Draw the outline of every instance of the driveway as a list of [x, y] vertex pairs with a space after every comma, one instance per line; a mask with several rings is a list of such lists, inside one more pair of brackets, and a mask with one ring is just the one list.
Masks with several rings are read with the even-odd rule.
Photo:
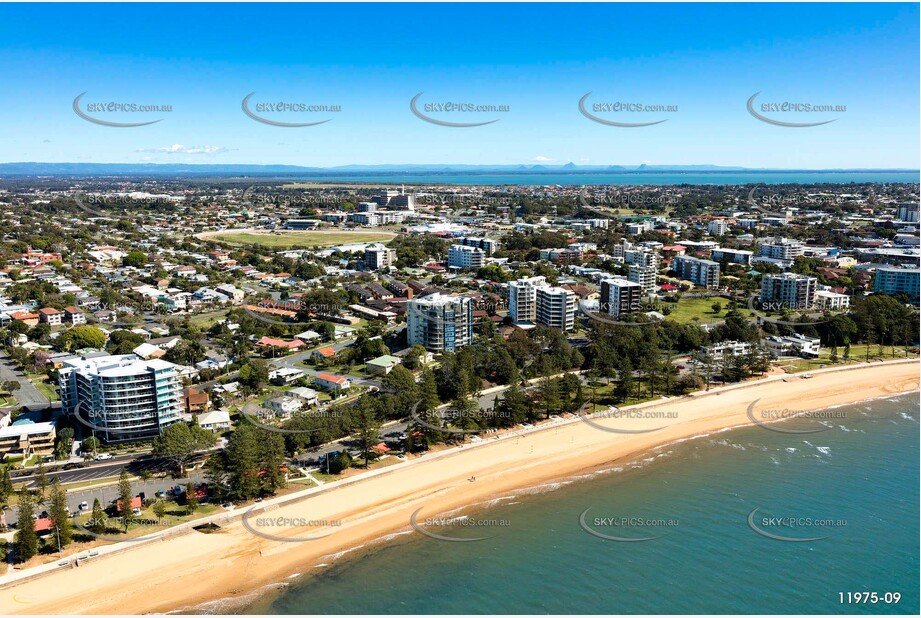
[[14, 391], [13, 395], [19, 404], [26, 407], [31, 411], [36, 411], [43, 410], [50, 407], [50, 401], [34, 386], [17, 366], [15, 362], [5, 353], [0, 353], [0, 381], [4, 382], [9, 381], [16, 381], [20, 384], [20, 388]]

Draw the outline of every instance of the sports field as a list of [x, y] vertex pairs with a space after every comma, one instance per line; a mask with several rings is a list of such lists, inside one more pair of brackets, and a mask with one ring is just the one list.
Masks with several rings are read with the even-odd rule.
[[221, 232], [208, 232], [198, 235], [199, 238], [230, 244], [257, 244], [273, 248], [285, 249], [290, 248], [304, 248], [330, 246], [346, 244], [374, 242], [387, 243], [397, 235], [390, 232], [358, 230], [354, 231], [286, 231], [272, 232], [261, 230], [236, 230]]

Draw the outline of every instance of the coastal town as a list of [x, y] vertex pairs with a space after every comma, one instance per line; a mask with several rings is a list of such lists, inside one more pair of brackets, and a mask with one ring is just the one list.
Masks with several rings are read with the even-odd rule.
[[6, 181], [0, 193], [3, 268], [0, 272], [0, 335], [3, 341], [0, 422], [2, 527], [9, 547], [6, 577], [71, 566], [99, 555], [103, 548], [208, 523], [220, 514], [241, 512], [267, 498], [292, 495], [488, 438], [577, 418], [607, 417], [610, 411], [772, 375], [802, 376], [832, 366], [917, 357], [919, 272], [918, 194], [916, 185], [815, 186], [424, 186], [221, 181], [56, 179]]

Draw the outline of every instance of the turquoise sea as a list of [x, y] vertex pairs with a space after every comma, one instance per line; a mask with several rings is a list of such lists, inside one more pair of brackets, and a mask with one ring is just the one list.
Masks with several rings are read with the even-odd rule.
[[446, 172], [442, 174], [405, 172], [328, 174], [298, 178], [302, 181], [324, 183], [335, 181], [361, 183], [396, 183], [432, 185], [438, 184], [463, 185], [667, 185], [693, 184], [736, 185], [756, 183], [771, 184], [808, 183], [919, 183], [919, 171], [869, 171], [865, 172], [843, 171], [737, 171], [737, 172], [597, 172], [575, 173], [571, 172], [519, 173], [458, 173]]
[[[411, 531], [327, 560], [328, 566], [264, 589], [243, 608], [215, 601], [200, 611], [282, 614], [423, 614], [432, 613], [565, 614], [728, 613], [919, 614], [919, 396], [915, 394], [839, 407], [844, 418], [786, 422], [784, 428], [828, 428], [813, 434], [786, 434], [752, 426], [668, 445], [635, 461], [518, 493], [461, 511], [473, 519], [507, 524], [503, 527], [430, 529], [452, 537], [491, 536], [486, 541], [444, 542]], [[840, 592], [900, 593], [899, 603], [841, 604]], [[586, 528], [610, 536], [659, 538], [638, 542], [613, 541], [590, 534], [580, 525], [580, 516], [587, 508]], [[777, 540], [757, 533], [749, 524], [748, 517], [755, 508], [754, 527], [783, 538], [826, 538], [805, 542]], [[615, 528], [609, 518], [630, 518]], [[769, 518], [796, 518], [780, 523]]]

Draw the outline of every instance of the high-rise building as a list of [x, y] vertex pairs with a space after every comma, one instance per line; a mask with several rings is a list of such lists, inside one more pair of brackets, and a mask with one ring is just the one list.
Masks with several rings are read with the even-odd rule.
[[921, 270], [917, 269], [903, 268], [878, 268], [875, 273], [874, 286], [874, 292], [883, 292], [887, 294], [896, 294], [901, 293], [906, 294], [914, 298], [917, 304], [919, 297], [919, 274]]
[[660, 258], [658, 253], [647, 248], [638, 248], [634, 249], [625, 250], [623, 254], [625, 264], [657, 267]]
[[639, 284], [642, 288], [643, 292], [646, 293], [653, 291], [656, 285], [656, 281], [657, 269], [653, 266], [649, 266], [631, 265], [628, 270], [628, 281]]
[[763, 304], [767, 305], [769, 309], [777, 311], [784, 310], [803, 311], [813, 309], [817, 287], [817, 279], [806, 275], [791, 273], [783, 273], [781, 274], [767, 274], [762, 277], [760, 299]]
[[183, 389], [177, 365], [158, 359], [144, 360], [133, 354], [126, 355], [78, 356], [63, 359], [59, 374], [59, 384], [63, 411], [67, 414], [79, 415], [81, 422], [91, 425], [99, 437], [109, 441], [135, 440], [159, 435], [165, 427], [181, 420], [183, 405]]
[[780, 260], [792, 260], [803, 255], [804, 251], [804, 245], [796, 239], [779, 238], [765, 238], [759, 246], [759, 256]]
[[438, 353], [455, 351], [459, 348], [471, 343], [473, 339], [473, 303], [471, 298], [434, 293], [424, 297], [411, 299], [406, 303], [407, 317], [407, 341], [410, 346], [420, 344], [428, 351]]
[[370, 270], [379, 270], [391, 267], [396, 263], [396, 250], [388, 248], [380, 244], [371, 244], [366, 247], [364, 253], [364, 266]]
[[572, 330], [575, 322], [576, 298], [574, 292], [559, 287], [541, 286], [536, 289], [536, 322], [545, 326], [566, 331]]
[[730, 227], [729, 223], [722, 219], [713, 219], [708, 224], [707, 230], [709, 235], [714, 236], [722, 236], [726, 234], [730, 231]]
[[529, 278], [524, 278], [509, 283], [509, 315], [514, 323], [529, 322], [535, 322], [537, 315], [536, 292], [538, 287], [546, 286], [546, 279], [542, 275]]
[[600, 311], [616, 318], [623, 313], [640, 311], [643, 292], [642, 286], [636, 283], [620, 279], [603, 279], [601, 283]]
[[709, 288], [719, 288], [720, 270], [719, 263], [710, 260], [706, 260], [687, 256], [677, 256], [673, 258], [671, 268], [678, 274], [679, 278], [690, 281], [698, 286]]
[[919, 222], [919, 202], [905, 202], [898, 204], [898, 219], [904, 222], [915, 223]]
[[450, 246], [448, 253], [448, 263], [449, 267], [468, 269], [466, 268], [480, 268], [485, 265], [486, 254], [483, 250], [473, 246], [469, 246], [458, 244]]

